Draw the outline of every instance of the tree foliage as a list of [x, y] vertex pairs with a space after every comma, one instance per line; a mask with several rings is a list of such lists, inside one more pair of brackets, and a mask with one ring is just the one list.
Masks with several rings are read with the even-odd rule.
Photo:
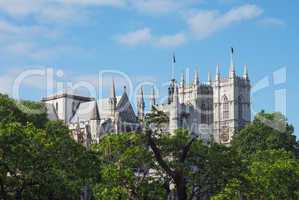
[[102, 178], [100, 183], [96, 184], [94, 191], [96, 198], [105, 200], [116, 199], [114, 200], [123, 199], [132, 199], [130, 200], [144, 199], [161, 200], [166, 198], [160, 179], [158, 179], [150, 174], [155, 168], [155, 164], [153, 161], [152, 155], [145, 144], [144, 138], [141, 134], [131, 133], [125, 133], [127, 134], [108, 135], [97, 145], [93, 145], [93, 151], [96, 152], [99, 157], [103, 162], [101, 166], [100, 173]]
[[258, 151], [273, 149], [282, 149], [294, 152], [297, 144], [295, 135], [293, 134], [294, 128], [288, 123], [286, 119], [282, 114], [278, 113], [268, 113], [262, 112], [257, 114], [253, 122], [248, 125], [237, 134], [234, 138], [232, 144], [235, 149], [244, 157], [254, 154]]
[[111, 200], [146, 200], [166, 199], [171, 197], [181, 200], [205, 200], [209, 199], [218, 200], [286, 199], [295, 200], [299, 198], [299, 163], [294, 150], [298, 149], [293, 127], [289, 124], [284, 116], [278, 113], [259, 113], [252, 122], [235, 135], [232, 145], [228, 146], [205, 142], [183, 129], [177, 129], [174, 134], [167, 133], [168, 115], [154, 108], [152, 113], [146, 116], [143, 129], [136, 133], [109, 134], [101, 139], [100, 143], [92, 145], [90, 150], [76, 143], [70, 136], [68, 128], [61, 121], [49, 121], [43, 104], [28, 101], [18, 102], [5, 95], [0, 95], [0, 200], [21, 199], [80, 199], [83, 190], [90, 189], [92, 194], [92, 199]]
[[[50, 122], [42, 117], [47, 115], [45, 112], [28, 114], [18, 109], [17, 103], [6, 96], [1, 95], [0, 98], [0, 116], [1, 114], [0, 126], [0, 199], [80, 199], [81, 188], [85, 185], [91, 184], [98, 179], [98, 166], [100, 165], [97, 158], [94, 153], [88, 152], [85, 148], [78, 144], [70, 137], [68, 129], [60, 122]], [[42, 105], [29, 102], [31, 107], [39, 108]]]

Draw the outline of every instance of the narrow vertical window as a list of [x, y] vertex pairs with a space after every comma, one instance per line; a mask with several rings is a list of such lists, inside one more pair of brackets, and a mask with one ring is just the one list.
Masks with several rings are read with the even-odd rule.
[[207, 123], [206, 114], [206, 105], [203, 103], [201, 107], [201, 122], [202, 124], [206, 124]]
[[55, 106], [56, 112], [58, 112], [58, 103], [57, 101]]
[[228, 99], [226, 95], [224, 95], [222, 99], [223, 108], [222, 110], [223, 120], [228, 120], [229, 118], [229, 103]]

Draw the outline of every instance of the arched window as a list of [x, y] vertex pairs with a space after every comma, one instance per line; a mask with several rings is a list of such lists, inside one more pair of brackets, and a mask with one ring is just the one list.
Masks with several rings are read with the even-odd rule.
[[243, 98], [244, 97], [240, 96], [238, 98], [238, 114], [239, 120], [241, 120], [242, 122], [243, 118]]
[[201, 122], [202, 124], [206, 124], [207, 123], [206, 120], [207, 122], [206, 115], [206, 107], [205, 103], [202, 103], [201, 108], [200, 112], [201, 110]]
[[225, 94], [222, 98], [222, 106], [223, 104], [222, 112], [223, 120], [228, 120], [229, 118], [229, 103], [228, 99], [226, 95]]

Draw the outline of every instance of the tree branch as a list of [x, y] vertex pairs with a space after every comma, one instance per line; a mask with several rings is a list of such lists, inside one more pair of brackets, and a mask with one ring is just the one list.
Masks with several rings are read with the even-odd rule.
[[175, 178], [175, 174], [166, 163], [163, 159], [161, 153], [161, 151], [157, 146], [152, 137], [152, 132], [151, 130], [147, 130], [146, 133], [148, 139], [148, 143], [150, 146], [158, 163], [168, 175], [174, 179]]
[[182, 162], [184, 162], [186, 159], [189, 152], [191, 148], [191, 146], [193, 143], [197, 138], [197, 136], [193, 138], [187, 143], [189, 144], [185, 145], [182, 151], [182, 154], [179, 161]]

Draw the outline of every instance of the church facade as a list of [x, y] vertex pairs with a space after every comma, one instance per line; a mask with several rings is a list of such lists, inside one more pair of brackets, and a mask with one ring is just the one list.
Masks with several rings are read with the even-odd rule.
[[[197, 135], [206, 140], [213, 140], [218, 143], [229, 144], [233, 137], [234, 133], [244, 127], [251, 119], [250, 81], [247, 70], [247, 66], [244, 66], [244, 73], [240, 76], [236, 74], [235, 67], [233, 60], [233, 50], [232, 48], [229, 74], [225, 77], [221, 76], [218, 64], [214, 81], [208, 74], [208, 82], [200, 82], [199, 73], [195, 72], [193, 81], [189, 85], [185, 81], [185, 75], [183, 74], [179, 83], [174, 77], [170, 82], [168, 92], [168, 100], [163, 104], [157, 104], [156, 101], [155, 91], [153, 90], [150, 100], [151, 109], [153, 107], [166, 113], [169, 118], [168, 131], [172, 133], [179, 128], [185, 128], [189, 130], [191, 134]], [[145, 116], [145, 104], [142, 87], [137, 99], [137, 115], [135, 112], [126, 92], [125, 87], [122, 96], [116, 96], [114, 80], [111, 94], [109, 98], [95, 100], [94, 98], [72, 95], [65, 93], [54, 95], [42, 99], [47, 108], [49, 118], [53, 120], [61, 120], [70, 128], [74, 139], [81, 143], [98, 143], [103, 135], [113, 132], [128, 132], [137, 130], [142, 127], [142, 122]]]
[[[209, 73], [207, 82], [201, 82], [197, 71], [191, 84], [186, 84], [184, 75], [183, 73], [180, 82], [178, 82], [173, 78], [170, 82], [168, 90], [168, 99], [166, 103], [158, 105], [156, 103], [154, 89], [152, 95], [150, 105], [158, 110], [165, 112], [169, 118], [169, 132], [171, 133], [180, 128], [184, 128], [188, 129], [190, 133], [198, 136], [205, 140], [212, 140], [218, 143], [229, 144], [233, 137], [234, 133], [242, 128], [251, 121], [251, 106], [250, 91], [251, 87], [246, 64], [244, 67], [244, 73], [240, 76], [236, 74], [235, 67], [233, 60], [233, 48], [231, 51], [231, 58], [228, 76], [223, 77], [220, 73], [220, 65], [217, 66], [215, 78], [213, 81]], [[142, 120], [144, 112], [144, 106], [143, 91], [141, 91], [137, 102], [138, 118]]]

